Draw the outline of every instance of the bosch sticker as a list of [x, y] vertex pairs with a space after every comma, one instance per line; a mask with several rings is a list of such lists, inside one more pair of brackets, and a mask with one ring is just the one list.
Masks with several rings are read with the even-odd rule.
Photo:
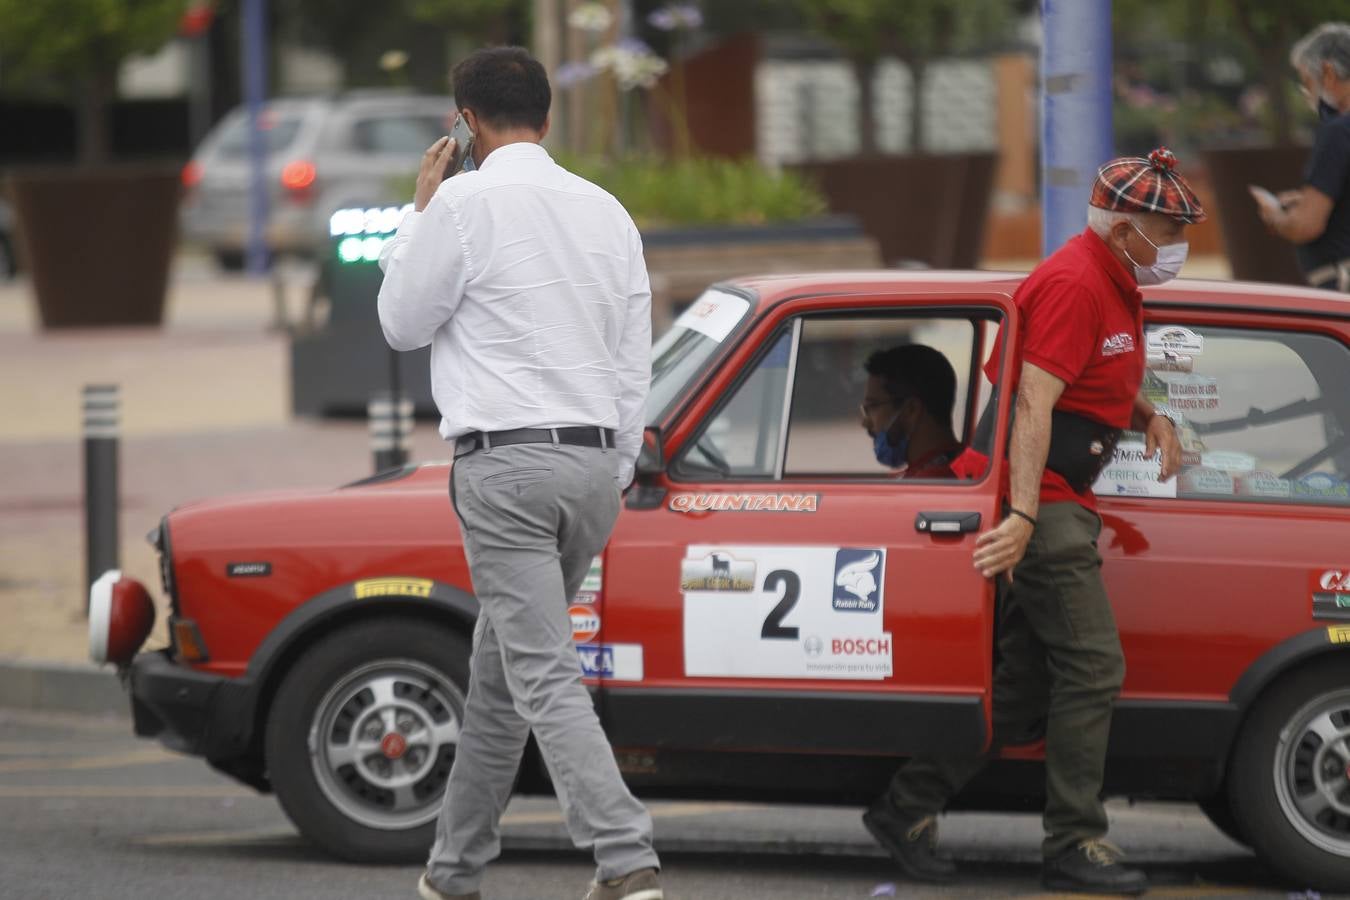
[[[697, 677], [881, 680], [893, 674], [893, 640], [884, 627], [887, 552], [884, 548], [693, 545], [686, 548], [682, 582], [685, 673]], [[740, 577], [754, 573], [749, 590], [727, 589]]]
[[678, 493], [671, 496], [669, 507], [672, 511], [683, 513], [722, 511], [727, 512], [818, 512], [819, 494], [760, 493]]
[[357, 581], [354, 586], [355, 598], [362, 599], [385, 596], [405, 596], [426, 598], [430, 596], [433, 584], [431, 580], [425, 579], [391, 577]]

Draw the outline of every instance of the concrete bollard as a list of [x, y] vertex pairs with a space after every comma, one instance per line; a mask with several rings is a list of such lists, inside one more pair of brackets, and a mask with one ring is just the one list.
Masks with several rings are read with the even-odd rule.
[[89, 588], [104, 571], [119, 568], [119, 484], [120, 388], [116, 385], [86, 385], [83, 389], [83, 440], [86, 556], [85, 602], [87, 615]]
[[411, 398], [399, 396], [396, 401], [387, 394], [376, 394], [368, 402], [368, 418], [375, 473], [405, 465], [409, 457], [409, 446], [414, 424], [413, 413], [414, 405]]

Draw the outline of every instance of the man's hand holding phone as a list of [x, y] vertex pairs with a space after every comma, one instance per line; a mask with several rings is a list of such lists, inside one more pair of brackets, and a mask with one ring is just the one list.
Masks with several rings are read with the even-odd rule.
[[425, 209], [446, 176], [447, 170], [455, 155], [456, 145], [454, 140], [448, 136], [443, 136], [430, 146], [423, 156], [416, 182], [414, 205], [414, 210], [420, 212]]
[[472, 146], [474, 136], [462, 114], [457, 116], [450, 135], [438, 139], [425, 153], [421, 163], [415, 190], [414, 209], [419, 212], [425, 209], [442, 181], [460, 172]]

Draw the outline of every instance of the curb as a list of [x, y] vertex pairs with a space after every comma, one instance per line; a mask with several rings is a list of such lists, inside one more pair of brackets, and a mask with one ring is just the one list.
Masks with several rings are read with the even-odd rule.
[[0, 707], [33, 711], [129, 716], [130, 710], [127, 694], [114, 670], [99, 668], [89, 664], [74, 664], [20, 657], [0, 657]]

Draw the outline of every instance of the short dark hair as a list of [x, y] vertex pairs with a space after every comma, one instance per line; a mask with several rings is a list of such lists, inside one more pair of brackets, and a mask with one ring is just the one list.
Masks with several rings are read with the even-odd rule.
[[950, 423], [955, 404], [956, 386], [956, 374], [949, 361], [940, 351], [923, 344], [908, 344], [877, 351], [866, 359], [865, 369], [868, 374], [880, 378], [888, 394], [897, 402], [912, 396], [917, 397], [926, 411], [939, 422]]
[[453, 67], [452, 77], [455, 102], [459, 109], [471, 109], [480, 118], [495, 128], [524, 127], [542, 131], [551, 103], [551, 91], [544, 67], [525, 48], [513, 46], [479, 49]]

